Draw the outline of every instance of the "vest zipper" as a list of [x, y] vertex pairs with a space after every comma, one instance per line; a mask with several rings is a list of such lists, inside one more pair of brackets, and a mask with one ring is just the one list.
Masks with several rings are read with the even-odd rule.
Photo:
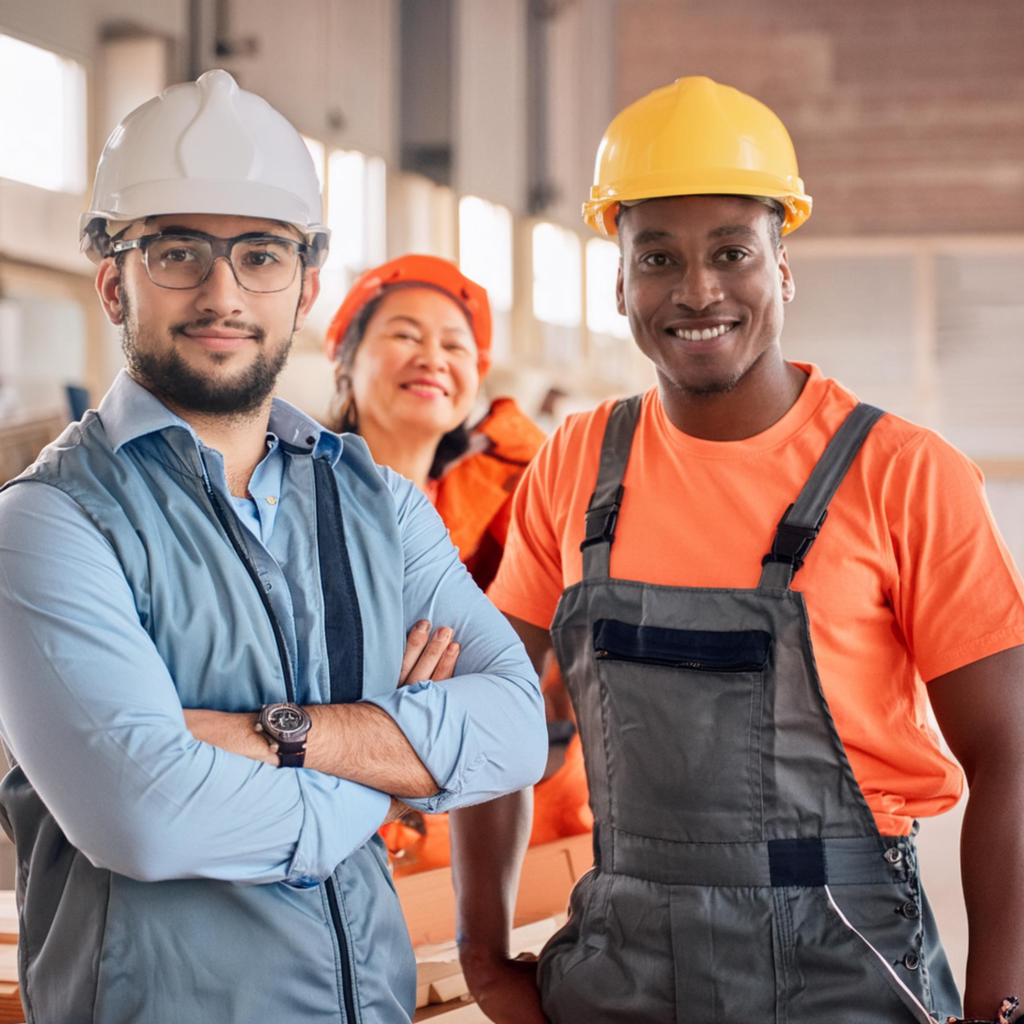
[[[295, 703], [295, 694], [287, 648], [276, 615], [263, 587], [256, 567], [236, 535], [224, 509], [211, 485], [204, 481], [211, 504], [237, 555], [245, 567], [256, 588], [272, 626], [285, 680], [288, 703]], [[334, 880], [332, 876], [323, 883], [326, 889], [333, 927], [337, 937], [342, 970], [342, 981], [344, 1008], [347, 1024], [357, 1024], [353, 994], [353, 983], [347, 935], [342, 921]]]
[[277, 619], [256, 567], [242, 544], [238, 539], [223, 507], [211, 485], [206, 482], [206, 491], [219, 521], [226, 533], [237, 555], [245, 567], [256, 588], [271, 624], [284, 676], [287, 703], [295, 703], [295, 693], [291, 670], [291, 665], [286, 644]]
[[357, 1020], [353, 996], [353, 983], [347, 936], [343, 924], [334, 880], [332, 876], [325, 883], [330, 911], [335, 931], [337, 935], [342, 971], [343, 993], [346, 1024], [356, 1024]]

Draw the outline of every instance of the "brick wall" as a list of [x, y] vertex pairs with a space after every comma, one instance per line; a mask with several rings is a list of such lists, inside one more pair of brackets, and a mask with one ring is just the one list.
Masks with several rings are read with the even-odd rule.
[[793, 135], [802, 176], [815, 202], [815, 214], [803, 232], [823, 235], [1024, 232], [1024, 2], [1020, 0], [721, 0], [714, 4], [692, 0], [620, 0], [617, 51], [617, 96], [619, 108], [682, 75], [703, 74], [752, 94], [776, 111]]

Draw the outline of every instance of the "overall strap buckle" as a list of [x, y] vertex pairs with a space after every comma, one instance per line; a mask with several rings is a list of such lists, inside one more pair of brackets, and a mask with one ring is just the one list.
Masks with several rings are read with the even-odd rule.
[[793, 512], [794, 504], [790, 504], [777, 526], [771, 550], [762, 560], [762, 566], [777, 562], [792, 565], [794, 575], [802, 566], [805, 558], [818, 535], [828, 515], [828, 508], [824, 510], [816, 525], [812, 527], [805, 527], [787, 522], [787, 517]]
[[616, 490], [614, 500], [609, 504], [588, 508], [585, 518], [585, 537], [580, 546], [581, 551], [592, 545], [602, 543], [611, 543], [614, 538], [617, 521], [624, 493], [624, 487], [620, 484]]

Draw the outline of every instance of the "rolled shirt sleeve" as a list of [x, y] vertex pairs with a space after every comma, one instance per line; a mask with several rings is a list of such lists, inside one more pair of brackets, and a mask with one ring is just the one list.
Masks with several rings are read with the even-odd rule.
[[22, 483], [0, 494], [0, 731], [25, 774], [71, 842], [96, 865], [139, 879], [208, 878], [247, 884], [320, 881], [382, 824], [390, 805], [389, 796], [349, 781], [306, 770], [279, 769], [200, 743], [189, 734], [173, 679], [139, 620], [133, 596], [113, 550], [81, 508], [65, 493], [44, 484]]
[[441, 682], [417, 682], [369, 700], [392, 716], [440, 788], [432, 798], [404, 800], [417, 809], [432, 813], [483, 802], [529, 786], [541, 778], [547, 758], [547, 733], [540, 685], [524, 648], [510, 624], [477, 587], [450, 542], [444, 524], [424, 495], [406, 480], [384, 468], [383, 472], [395, 496], [405, 556], [404, 601], [407, 631], [418, 618], [451, 627], [461, 647], [455, 677]]

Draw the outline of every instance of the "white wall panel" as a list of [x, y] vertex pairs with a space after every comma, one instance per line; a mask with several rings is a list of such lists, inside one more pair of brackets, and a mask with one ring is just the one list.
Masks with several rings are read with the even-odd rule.
[[395, 100], [392, 79], [394, 71], [395, 22], [393, 0], [375, 0], [372, 4], [351, 0], [290, 0], [285, 18], [279, 0], [250, 0], [233, 6], [231, 28], [233, 37], [255, 39], [257, 52], [223, 59], [220, 64], [237, 76], [243, 88], [259, 93], [305, 133], [338, 148], [355, 149], [389, 158], [393, 155], [395, 130]]
[[1006, 253], [950, 255], [940, 257], [937, 264], [938, 307], [937, 330], [938, 381], [943, 434], [974, 458], [1024, 458], [1024, 247], [1019, 254]]
[[782, 348], [787, 358], [816, 363], [827, 376], [836, 377], [862, 399], [910, 419], [920, 419], [915, 396], [915, 265], [912, 257], [903, 255], [879, 256], [801, 255], [798, 242], [790, 248], [790, 260], [796, 286], [796, 299], [786, 306]]
[[526, 0], [503, 0], [493, 3], [482, 3], [477, 0], [461, 0], [456, 9], [457, 54], [455, 160], [453, 182], [456, 190], [502, 204], [516, 213], [524, 212], [527, 163], [526, 106]]

